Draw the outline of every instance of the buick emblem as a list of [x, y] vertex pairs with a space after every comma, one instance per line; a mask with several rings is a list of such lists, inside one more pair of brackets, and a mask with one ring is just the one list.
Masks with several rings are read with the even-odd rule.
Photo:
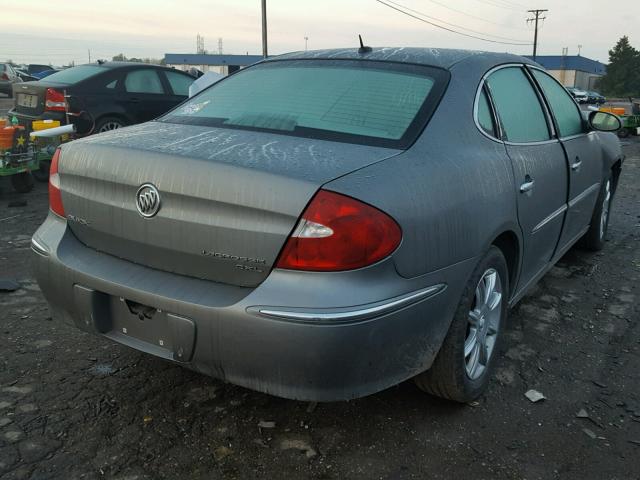
[[136, 206], [138, 211], [143, 217], [148, 218], [153, 217], [159, 211], [161, 203], [159, 193], [156, 187], [148, 182], [139, 187], [136, 193]]

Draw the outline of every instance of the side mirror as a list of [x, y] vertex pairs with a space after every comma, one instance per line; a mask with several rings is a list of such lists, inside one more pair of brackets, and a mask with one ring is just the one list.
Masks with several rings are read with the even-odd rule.
[[619, 117], [611, 113], [598, 111], [594, 111], [589, 114], [588, 118], [588, 122], [591, 128], [595, 130], [609, 132], [614, 132], [620, 130], [622, 127], [622, 123]]

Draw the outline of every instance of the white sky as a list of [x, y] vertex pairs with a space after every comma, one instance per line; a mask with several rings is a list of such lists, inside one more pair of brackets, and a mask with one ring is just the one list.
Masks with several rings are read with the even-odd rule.
[[[161, 58], [166, 53], [195, 53], [197, 32], [205, 37], [205, 49], [217, 53], [218, 38], [223, 37], [223, 53], [261, 54], [260, 0], [0, 0], [0, 62], [10, 58], [17, 62], [62, 64], [71, 61], [82, 64], [88, 60], [87, 48], [92, 50], [92, 59], [109, 58], [121, 52], [128, 56]], [[570, 55], [578, 53], [578, 45], [582, 45], [582, 55], [607, 63], [609, 50], [622, 35], [628, 35], [635, 48], [640, 48], [640, 0], [618, 0], [610, 4], [616, 8], [610, 14], [603, 0], [395, 0], [395, 2], [441, 20], [489, 35], [532, 41], [533, 29], [525, 23], [528, 8], [546, 8], [550, 9], [539, 36], [538, 54], [561, 54], [563, 47], [568, 47]], [[531, 54], [531, 47], [494, 44], [461, 36], [441, 30], [399, 13], [373, 0], [267, 0], [268, 12], [269, 54], [275, 54], [304, 49], [306, 35], [309, 49], [357, 46], [357, 33], [362, 34], [367, 44], [373, 46], [423, 46], [477, 49]]]

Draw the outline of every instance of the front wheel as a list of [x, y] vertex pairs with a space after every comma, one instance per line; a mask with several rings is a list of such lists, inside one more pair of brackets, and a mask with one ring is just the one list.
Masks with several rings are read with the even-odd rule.
[[579, 246], [588, 250], [597, 251], [601, 250], [604, 246], [608, 229], [610, 210], [613, 192], [612, 187], [612, 180], [610, 175], [603, 182], [600, 191], [592, 216], [589, 228], [585, 235], [579, 240]]
[[480, 396], [486, 388], [492, 374], [501, 333], [507, 317], [507, 303], [509, 289], [507, 264], [502, 251], [493, 245], [477, 265], [466, 285], [446, 338], [431, 368], [413, 379], [417, 386], [423, 391], [446, 399], [464, 403], [469, 402]]

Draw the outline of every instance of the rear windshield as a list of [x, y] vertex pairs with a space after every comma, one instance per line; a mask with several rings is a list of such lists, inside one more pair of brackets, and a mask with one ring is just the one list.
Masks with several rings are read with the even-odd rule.
[[84, 80], [92, 76], [105, 71], [105, 67], [90, 65], [81, 65], [83, 66], [72, 67], [50, 75], [46, 77], [46, 82], [72, 84]]
[[208, 88], [161, 119], [167, 122], [266, 131], [305, 137], [402, 148], [407, 148], [421, 131], [446, 87], [448, 73], [444, 70], [414, 65], [385, 62], [328, 60], [299, 60], [295, 61], [276, 61], [260, 64], [241, 71]]

